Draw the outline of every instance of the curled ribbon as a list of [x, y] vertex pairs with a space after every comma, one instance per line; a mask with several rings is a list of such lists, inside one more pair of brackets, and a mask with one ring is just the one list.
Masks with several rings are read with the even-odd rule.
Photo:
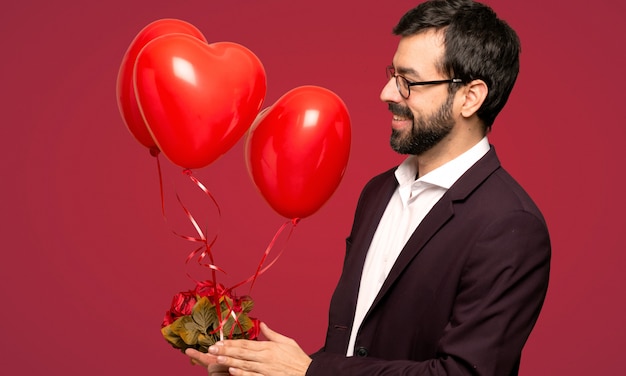
[[[250, 294], [256, 280], [259, 276], [267, 271], [278, 259], [282, 254], [285, 249], [288, 242], [296, 226], [300, 220], [299, 218], [295, 218], [287, 221], [279, 228], [271, 241], [267, 247], [257, 267], [256, 271], [253, 275], [229, 288], [228, 291], [231, 291], [249, 282], [251, 282], [249, 293]], [[276, 257], [267, 265], [263, 267], [266, 259], [273, 248], [278, 238], [285, 229], [291, 222], [292, 226], [287, 236], [285, 244]]]
[[[215, 265], [214, 258], [211, 250], [213, 245], [217, 239], [217, 233], [209, 244], [207, 238], [191, 213], [182, 202], [179, 195], [176, 194], [177, 199], [182, 208], [195, 229], [199, 237], [186, 236], [173, 232], [178, 236], [189, 241], [202, 243], [202, 245], [187, 256], [186, 263], [187, 263], [199, 253], [198, 262], [201, 265], [208, 267], [211, 271], [212, 282], [214, 286], [218, 286], [216, 271], [220, 271], [225, 273], [223, 270]], [[193, 175], [191, 170], [186, 169], [182, 172], [207, 195], [216, 206], [219, 216], [221, 216], [221, 210], [216, 200], [204, 184], [203, 184]], [[221, 309], [219, 307], [219, 301], [223, 294], [216, 287], [214, 298], [217, 303], [216, 306], [216, 311], [218, 319], [221, 323], [222, 319]], [[207, 257], [211, 263], [202, 263], [203, 259]]]
[[[217, 271], [227, 274], [224, 270], [215, 264], [212, 248], [218, 238], [217, 233], [210, 242], [191, 212], [184, 204], [180, 196], [176, 193], [177, 200], [198, 236], [191, 236], [183, 235], [173, 231], [175, 235], [185, 240], [202, 244], [187, 256], [185, 264], [196, 258], [199, 265], [209, 268], [211, 272], [211, 281], [196, 281], [188, 274], [186, 275], [196, 283], [196, 291], [201, 291], [208, 288], [215, 304], [219, 325], [211, 334], [220, 333], [220, 339], [223, 339], [223, 327], [231, 316], [235, 323], [231, 327], [229, 337], [233, 335], [236, 328], [243, 332], [243, 328], [239, 320], [239, 313], [241, 309], [239, 298], [233, 296], [233, 306], [229, 305], [228, 301], [224, 299], [229, 312], [223, 317], [220, 306], [220, 300], [226, 296], [230, 296], [233, 290], [245, 284], [250, 282], [250, 294], [258, 277], [264, 273], [273, 266], [283, 253], [290, 238], [300, 219], [296, 218], [291, 219], [282, 224], [266, 248], [263, 254], [254, 274], [229, 288], [225, 288], [217, 283]], [[216, 199], [202, 182], [197, 179], [188, 168], [182, 172], [201, 190], [208, 196], [215, 206], [221, 218], [221, 209]], [[265, 262], [275, 246], [279, 237], [285, 230], [290, 223], [292, 227], [283, 246], [275, 257], [265, 266]], [[166, 222], [164, 198], [163, 182], [158, 148], [150, 153], [156, 158], [161, 196], [161, 210]], [[207, 258], [209, 262], [203, 262]]]

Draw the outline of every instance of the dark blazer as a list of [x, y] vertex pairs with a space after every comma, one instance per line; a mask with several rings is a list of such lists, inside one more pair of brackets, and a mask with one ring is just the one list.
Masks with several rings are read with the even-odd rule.
[[331, 301], [325, 347], [314, 355], [306, 375], [487, 375], [500, 376], [517, 375], [522, 349], [539, 315], [547, 291], [551, 248], [548, 231], [543, 216], [527, 194], [502, 167], [493, 148], [461, 177], [431, 210], [407, 242], [364, 320], [358, 333], [353, 357], [345, 357], [351, 330], [364, 260], [378, 223], [397, 184], [393, 169], [373, 178], [365, 187], [359, 199], [351, 232], [348, 238], [343, 271]]

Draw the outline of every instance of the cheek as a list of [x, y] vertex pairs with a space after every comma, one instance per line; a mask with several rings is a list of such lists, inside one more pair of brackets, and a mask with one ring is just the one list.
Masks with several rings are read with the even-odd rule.
[[407, 106], [413, 115], [414, 119], [418, 119], [423, 118], [425, 113], [423, 105], [414, 103], [413, 102], [411, 103], [407, 103]]
[[[446, 102], [447, 98], [447, 94], [442, 94], [442, 96], [432, 95], [417, 95], [416, 94], [414, 98], [413, 95], [418, 93], [412, 93], [410, 99], [406, 104], [413, 114], [415, 118], [422, 118], [422, 119], [435, 114], [439, 111]], [[456, 100], [453, 106], [459, 107]], [[456, 107], [453, 107], [453, 110], [456, 110]]]

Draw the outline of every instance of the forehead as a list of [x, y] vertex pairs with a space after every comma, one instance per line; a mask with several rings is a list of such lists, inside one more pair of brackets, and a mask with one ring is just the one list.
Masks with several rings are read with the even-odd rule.
[[399, 74], [415, 74], [419, 76], [431, 76], [438, 73], [437, 67], [443, 56], [445, 49], [443, 33], [441, 30], [428, 29], [420, 33], [408, 36], [402, 37], [399, 43], [393, 59], [393, 64]]

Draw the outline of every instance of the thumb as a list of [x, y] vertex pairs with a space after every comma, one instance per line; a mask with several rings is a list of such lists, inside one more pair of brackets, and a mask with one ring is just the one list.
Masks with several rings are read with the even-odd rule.
[[291, 341], [291, 339], [280, 334], [272, 330], [263, 322], [260, 325], [261, 332], [269, 341], [281, 343], [285, 343]]

